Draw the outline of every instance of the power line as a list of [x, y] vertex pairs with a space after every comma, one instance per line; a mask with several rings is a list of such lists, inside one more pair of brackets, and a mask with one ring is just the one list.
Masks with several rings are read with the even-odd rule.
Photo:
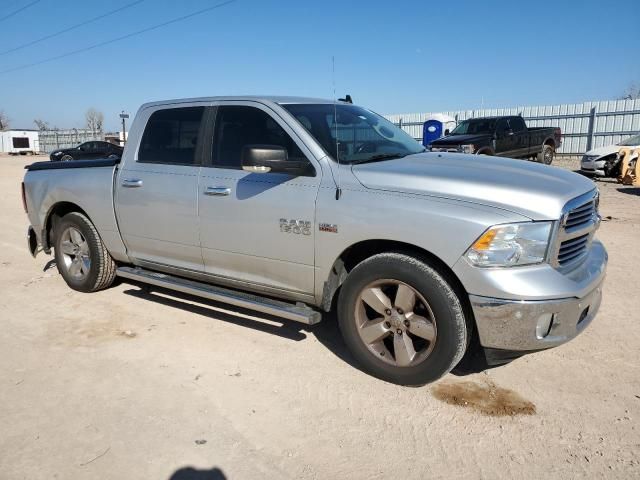
[[37, 39], [2, 52], [0, 52], [0, 56], [20, 50], [31, 46], [57, 36], [68, 32], [85, 25], [92, 23], [109, 16], [122, 11], [143, 2], [144, 0], [137, 0], [119, 8], [71, 26], [64, 29]]
[[5, 16], [0, 18], [0, 22], [10, 18], [37, 3], [42, 0], [34, 0], [26, 5], [10, 13]]
[[42, 60], [5, 70], [0, 71], [0, 74], [4, 74], [25, 69], [64, 58], [91, 50], [113, 43], [123, 40], [179, 22], [218, 8], [228, 5], [238, 0], [228, 0], [217, 4], [165, 22], [118, 37], [95, 44]]

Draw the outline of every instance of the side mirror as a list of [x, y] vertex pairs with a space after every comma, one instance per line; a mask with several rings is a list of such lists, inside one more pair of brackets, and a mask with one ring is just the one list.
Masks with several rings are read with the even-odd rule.
[[241, 157], [241, 163], [244, 171], [255, 173], [284, 173], [294, 175], [300, 175], [306, 173], [308, 166], [308, 162], [292, 161], [288, 160], [288, 154], [286, 149], [280, 146], [274, 145], [245, 145], [242, 150]]
[[450, 130], [449, 129], [445, 129], [444, 134], [444, 136], [448, 136], [450, 134]]

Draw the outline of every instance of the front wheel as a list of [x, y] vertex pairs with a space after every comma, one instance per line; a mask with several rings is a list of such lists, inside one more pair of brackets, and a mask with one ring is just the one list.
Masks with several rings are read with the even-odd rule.
[[78, 212], [73, 212], [64, 216], [55, 227], [55, 258], [57, 267], [66, 282], [72, 289], [84, 292], [92, 292], [107, 288], [112, 285], [116, 275], [116, 265], [104, 245], [95, 227], [86, 216]]
[[373, 256], [357, 265], [349, 274], [341, 289], [338, 306], [338, 318], [341, 332], [345, 342], [357, 361], [366, 371], [379, 378], [393, 383], [405, 385], [421, 385], [435, 381], [453, 369], [463, 356], [469, 335], [461, 302], [453, 288], [444, 277], [428, 264], [403, 253], [385, 253]]
[[63, 161], [69, 161], [73, 160], [73, 157], [70, 155], [66, 154], [62, 156], [60, 160]]
[[537, 160], [539, 163], [543, 163], [549, 166], [552, 162], [554, 157], [554, 148], [549, 145], [543, 145], [542, 151], [537, 155]]

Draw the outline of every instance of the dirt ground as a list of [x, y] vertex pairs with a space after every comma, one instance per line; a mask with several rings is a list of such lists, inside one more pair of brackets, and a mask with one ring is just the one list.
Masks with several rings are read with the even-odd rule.
[[601, 311], [589, 329], [568, 345], [519, 359], [508, 366], [464, 377], [448, 376], [437, 384], [421, 388], [405, 388], [378, 381], [355, 368], [330, 317], [313, 328], [232, 312], [223, 305], [152, 292], [126, 283], [99, 293], [84, 294], [69, 290], [46, 254], [33, 260], [27, 251], [25, 234], [28, 223], [20, 202], [20, 185], [24, 165], [38, 158], [0, 157], [0, 479], [131, 479], [394, 478], [529, 479], [552, 478], [640, 478], [640, 254], [640, 189], [601, 180], [603, 225], [598, 235], [609, 249], [610, 261]]

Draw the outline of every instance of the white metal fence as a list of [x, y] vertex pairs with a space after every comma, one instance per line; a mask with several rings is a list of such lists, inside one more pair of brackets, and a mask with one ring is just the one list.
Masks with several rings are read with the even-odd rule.
[[83, 129], [71, 129], [69, 130], [54, 130], [40, 131], [39, 136], [40, 152], [45, 153], [49, 153], [55, 149], [64, 148], [72, 148], [83, 142], [95, 140], [104, 140], [104, 133]]
[[[636, 100], [623, 100], [590, 102], [549, 106], [533, 106], [440, 112], [455, 118], [459, 121], [469, 118], [502, 115], [522, 115], [530, 127], [554, 126], [562, 129], [563, 143], [558, 153], [566, 155], [580, 155], [589, 150], [600, 146], [614, 144], [627, 137], [640, 132], [640, 99]], [[417, 140], [422, 140], [424, 122], [434, 113], [420, 113], [384, 115], [387, 119], [400, 126]]]

